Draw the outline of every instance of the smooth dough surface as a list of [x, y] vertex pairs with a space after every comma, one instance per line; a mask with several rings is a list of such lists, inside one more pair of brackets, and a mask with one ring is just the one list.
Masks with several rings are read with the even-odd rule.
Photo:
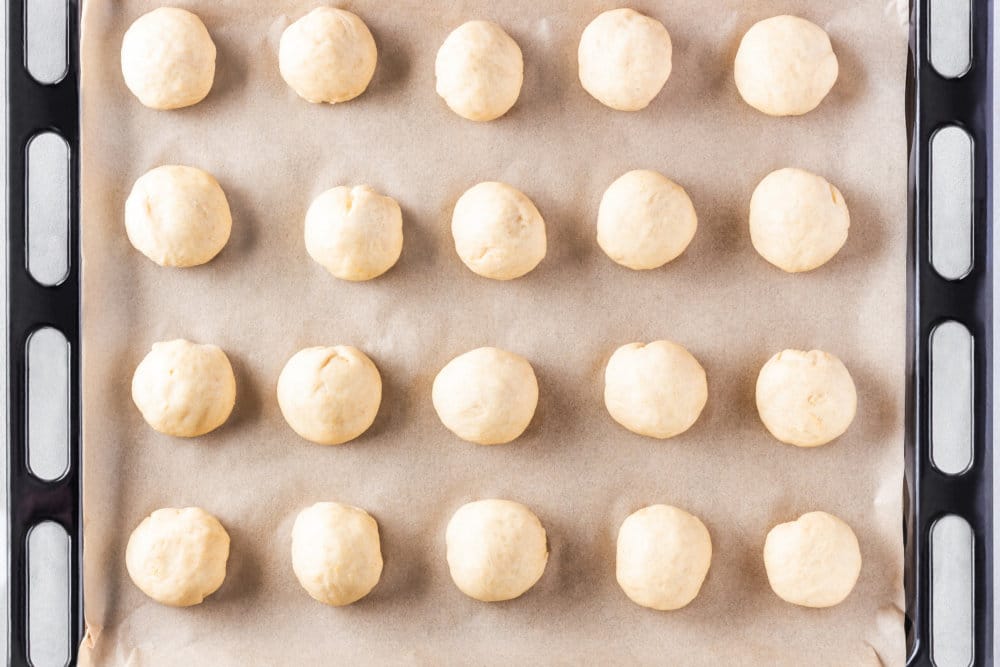
[[598, 244], [611, 259], [624, 266], [637, 270], [657, 268], [676, 258], [686, 249], [697, 229], [697, 217], [692, 202], [683, 188], [655, 171], [635, 170], [626, 173], [614, 181], [604, 193], [598, 212], [597, 233]]
[[826, 444], [843, 434], [855, 418], [857, 402], [856, 390], [852, 377], [842, 362], [832, 354], [817, 350], [807, 351], [785, 350], [773, 356], [761, 369], [756, 384], [756, 403], [761, 420], [774, 437], [783, 442], [801, 447], [814, 447]]
[[698, 518], [683, 510], [671, 506], [659, 504], [643, 508], [628, 516], [620, 527], [617, 544], [616, 569], [617, 581], [628, 597], [641, 606], [659, 610], [673, 610], [686, 606], [697, 596], [711, 564], [712, 544], [708, 530]]
[[220, 185], [212, 175], [195, 167], [176, 165], [165, 165], [150, 170], [136, 181], [125, 203], [125, 224], [127, 236], [134, 247], [158, 265], [172, 267], [190, 267], [207, 263], [223, 249], [230, 238], [232, 219], [227, 199]]
[[379, 581], [383, 566], [377, 522], [367, 513], [359, 508], [335, 502], [319, 502], [301, 511], [293, 524], [291, 553], [293, 570], [300, 584], [317, 601], [334, 606], [348, 605], [366, 596]]
[[807, 607], [820, 608], [834, 606], [846, 599], [853, 589], [860, 574], [862, 559], [857, 538], [850, 526], [837, 517], [825, 512], [814, 511], [803, 515], [796, 521], [780, 524], [771, 529], [766, 538], [763, 556], [769, 582], [775, 593], [785, 601]]
[[215, 345], [194, 343], [181, 339], [154, 343], [151, 350], [140, 363], [134, 372], [131, 388], [133, 401], [148, 424], [161, 433], [181, 437], [193, 437], [205, 434], [221, 426], [228, 418], [235, 404], [236, 384], [232, 367], [225, 353]]
[[531, 588], [542, 577], [548, 556], [545, 530], [533, 512], [522, 504], [508, 500], [488, 499], [468, 503], [455, 512], [448, 524], [446, 532], [447, 560], [453, 581], [462, 592], [475, 599], [488, 602], [501, 601], [517, 598]]
[[225, 578], [231, 538], [216, 518], [199, 507], [157, 509], [132, 531], [125, 552], [126, 568], [134, 584], [153, 600], [169, 606], [184, 607], [199, 604], [221, 586]]
[[660, 340], [648, 344], [632, 343], [618, 348], [610, 358], [605, 373], [605, 404], [612, 417], [620, 424], [634, 433], [662, 439], [675, 436], [687, 430], [695, 423], [707, 401], [707, 380], [703, 367], [685, 348], [670, 341]]
[[491, 121], [503, 115], [517, 102], [523, 81], [523, 56], [518, 44], [498, 25], [488, 21], [476, 20], [464, 23], [449, 34], [438, 51], [435, 63], [436, 91], [456, 114], [472, 121]]
[[168, 110], [195, 105], [207, 96], [213, 84], [215, 71], [216, 47], [206, 27], [197, 15], [183, 9], [161, 6], [138, 18], [124, 34], [121, 50], [121, 68], [126, 85], [142, 104], [153, 109]]
[[303, 349], [291, 357], [281, 372], [277, 386], [277, 398], [282, 414], [293, 430], [306, 440], [323, 445], [341, 444], [356, 438], [366, 431], [373, 423], [381, 402], [382, 384], [380, 374], [374, 363], [362, 352], [354, 347], [339, 345], [331, 347], [314, 347]]

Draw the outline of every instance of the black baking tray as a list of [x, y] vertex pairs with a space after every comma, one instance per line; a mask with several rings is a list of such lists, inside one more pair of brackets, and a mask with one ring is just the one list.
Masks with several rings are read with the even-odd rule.
[[[973, 665], [993, 665], [993, 433], [992, 412], [993, 162], [993, 0], [972, 0], [971, 68], [961, 77], [946, 80], [933, 69], [929, 60], [930, 0], [912, 0], [906, 113], [909, 133], [906, 416], [904, 507], [908, 665], [932, 665], [930, 532], [935, 522], [945, 515], [955, 514], [967, 520], [974, 534], [973, 583]], [[33, 527], [47, 520], [62, 525], [70, 539], [69, 639], [72, 665], [84, 631], [82, 570], [80, 324], [79, 107], [79, 0], [67, 0], [67, 72], [60, 81], [46, 86], [32, 79], [25, 64], [26, 0], [7, 0], [7, 318], [8, 388], [7, 437], [8, 665], [28, 665], [28, 536]], [[933, 466], [930, 453], [930, 337], [937, 324], [952, 320], [962, 323], [973, 336], [973, 464], [964, 472], [948, 476]], [[967, 276], [946, 281], [932, 267], [930, 259], [930, 143], [937, 130], [955, 124], [970, 134], [973, 144], [973, 265]], [[30, 139], [47, 130], [59, 134], [69, 145], [69, 271], [57, 286], [43, 286], [27, 270], [27, 152]], [[28, 466], [27, 344], [32, 332], [50, 326], [62, 332], [70, 346], [69, 467], [56, 481], [43, 481], [32, 474]]]

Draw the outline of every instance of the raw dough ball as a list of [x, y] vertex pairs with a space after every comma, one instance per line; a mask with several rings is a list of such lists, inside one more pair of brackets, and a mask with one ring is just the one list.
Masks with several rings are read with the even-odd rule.
[[291, 357], [280, 374], [277, 386], [277, 398], [282, 414], [295, 432], [305, 439], [318, 444], [329, 445], [341, 444], [358, 437], [370, 427], [374, 420], [380, 405], [382, 388], [381, 377], [374, 363], [362, 352], [354, 347], [340, 345], [332, 347], [314, 347], [303, 349]]
[[402, 251], [403, 240], [401, 208], [393, 198], [381, 195], [366, 184], [349, 188], [342, 186], [328, 190], [317, 197], [308, 209], [305, 222], [305, 243], [309, 255], [337, 278], [353, 281], [369, 280], [383, 274], [395, 264]]
[[675, 436], [687, 430], [695, 423], [707, 401], [707, 382], [704, 370], [697, 360], [684, 348], [670, 341], [660, 340], [648, 344], [632, 343], [618, 348], [609, 360], [605, 374], [605, 404], [612, 417], [620, 424], [635, 433], [661, 439]]
[[532, 420], [538, 400], [538, 387], [536, 377], [529, 362], [516, 354], [492, 347], [482, 347], [453, 358], [436, 376], [432, 390], [432, 401], [439, 417], [447, 428], [464, 440], [485, 445], [501, 444], [509, 442], [520, 436]]
[[435, 61], [436, 91], [456, 114], [473, 121], [491, 121], [503, 115], [517, 102], [523, 81], [523, 59], [519, 45], [498, 25], [488, 21], [477, 20], [464, 23], [449, 34], [440, 48]]
[[279, 41], [279, 69], [284, 80], [301, 97], [310, 102], [331, 104], [348, 101], [362, 94], [370, 83], [376, 67], [377, 47], [368, 27], [357, 15], [345, 10], [322, 6], [314, 9], [285, 29]]
[[214, 82], [216, 48], [207, 29], [197, 15], [183, 9], [168, 7], [161, 7], [139, 17], [124, 34], [121, 50], [121, 68], [126, 85], [142, 104], [153, 109], [167, 110], [195, 105], [207, 96]]
[[790, 273], [809, 271], [822, 265], [834, 257], [847, 240], [850, 218], [846, 203], [839, 190], [822, 177], [800, 169], [784, 168], [771, 173], [758, 184], [751, 198], [749, 222], [752, 243], [759, 254], [772, 264]]
[[611, 259], [624, 266], [638, 270], [657, 268], [676, 258], [686, 249], [697, 229], [697, 218], [692, 202], [683, 188], [656, 172], [647, 170], [635, 170], [624, 174], [612, 183], [603, 196], [598, 213], [597, 230], [598, 244]]
[[769, 583], [776, 594], [787, 602], [813, 608], [831, 607], [843, 601], [854, 588], [860, 573], [862, 562], [858, 541], [851, 527], [840, 519], [828, 513], [818, 511], [805, 514], [795, 521], [777, 525], [767, 534], [763, 555]]
[[133, 401], [149, 425], [161, 433], [182, 437], [200, 436], [221, 426], [228, 418], [234, 406], [236, 391], [235, 377], [230, 363], [225, 353], [215, 345], [197, 344], [181, 339], [154, 343], [152, 348], [135, 370], [131, 388]]
[[712, 545], [708, 530], [698, 518], [676, 507], [659, 504], [643, 508], [630, 515], [621, 525], [617, 544], [616, 575], [619, 584], [628, 597], [641, 606], [659, 610], [674, 610], [686, 606], [697, 596], [709, 569], [712, 555]]
[[483, 182], [472, 187], [461, 196], [456, 204], [452, 219], [452, 231], [458, 255], [469, 269], [481, 276], [501, 280], [518, 278], [533, 270], [546, 255], [546, 235], [544, 222], [538, 210], [527, 196], [509, 185], [498, 182]]
[[221, 586], [225, 578], [230, 545], [230, 539], [225, 529], [214, 516], [197, 507], [157, 509], [136, 527], [128, 540], [125, 557], [127, 571], [134, 584], [151, 598], [165, 605], [184, 607], [199, 604]]
[[232, 224], [231, 214], [225, 194], [216, 180], [206, 172], [190, 166], [168, 165], [151, 169], [136, 181], [125, 204], [125, 224], [127, 236], [134, 247], [160, 266], [189, 267], [207, 263], [219, 253], [229, 240]]
[[379, 581], [383, 566], [377, 522], [362, 509], [334, 502], [319, 502], [301, 511], [296, 518], [292, 532], [292, 566], [297, 579], [310, 596], [322, 603], [335, 606], [349, 605], [367, 595]]
[[817, 107], [831, 89], [838, 77], [838, 61], [826, 32], [811, 22], [795, 16], [782, 15], [760, 21], [750, 28], [742, 39], [735, 60], [735, 81], [741, 95], [748, 104], [762, 112], [774, 116], [802, 115]]
[[545, 530], [535, 515], [524, 505], [509, 500], [490, 499], [472, 502], [462, 506], [451, 518], [446, 529], [447, 560], [452, 578], [458, 588], [469, 597], [486, 602], [501, 601], [517, 598], [533, 586], [542, 577], [548, 557]]
[[771, 358], [761, 369], [756, 384], [756, 403], [761, 420], [774, 437], [785, 443], [803, 447], [813, 447], [826, 444], [843, 434], [853, 421], [856, 412], [857, 398], [855, 386], [850, 373], [837, 357], [822, 351], [784, 350]]
[[672, 67], [672, 45], [669, 33], [659, 21], [627, 8], [604, 11], [588, 25], [582, 34], [578, 50], [579, 78], [584, 89], [600, 102], [613, 109], [625, 111], [637, 111], [646, 107], [658, 94], [669, 77]]

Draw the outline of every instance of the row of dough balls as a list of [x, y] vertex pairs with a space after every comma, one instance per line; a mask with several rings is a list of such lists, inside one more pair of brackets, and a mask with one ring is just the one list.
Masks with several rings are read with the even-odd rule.
[[[316, 444], [337, 445], [357, 438], [371, 426], [380, 407], [382, 390], [381, 374], [368, 356], [352, 346], [303, 348], [288, 360], [277, 381], [277, 402], [286, 421], [299, 436]], [[443, 367], [432, 382], [432, 403], [443, 425], [464, 441], [485, 445], [507, 444], [520, 436], [533, 419], [540, 391], [532, 365], [518, 354], [492, 347], [481, 347], [458, 356]], [[612, 418], [631, 432], [663, 440], [681, 434], [695, 424], [708, 398], [706, 372], [694, 356], [678, 344], [663, 340], [623, 345], [612, 354], [605, 369], [604, 402]], [[161, 433], [181, 437], [196, 437], [220, 427], [228, 418], [235, 403], [236, 383], [228, 358], [218, 346], [180, 340], [156, 343], [134, 371], [131, 397], [148, 424]], [[763, 424], [779, 441], [802, 447], [822, 446], [843, 434], [854, 419], [858, 397], [851, 375], [840, 360], [827, 352], [786, 350], [774, 355], [761, 369], [756, 382], [756, 404]]]
[[[817, 107], [838, 78], [839, 64], [826, 31], [805, 19], [783, 14], [758, 22], [743, 36], [735, 58], [734, 76], [740, 94], [749, 105], [771, 116], [801, 115]], [[207, 29], [195, 13], [163, 6], [138, 18], [124, 34], [120, 62], [126, 85], [142, 104], [155, 109], [174, 109], [196, 104], [207, 96], [214, 81], [216, 48]], [[586, 91], [605, 106], [621, 111], [637, 111], [646, 107], [660, 92], [672, 71], [672, 41], [667, 29], [658, 20], [623, 7], [601, 13], [583, 30], [578, 49], [579, 80]], [[363, 19], [348, 11], [322, 5], [286, 27], [279, 42], [279, 70], [284, 80], [299, 96], [312, 103], [341, 103], [363, 94], [376, 70], [377, 46]], [[496, 23], [474, 19], [459, 26], [445, 38], [435, 60], [436, 90], [454, 113], [473, 121], [491, 121], [503, 115], [517, 102], [523, 82], [523, 57], [519, 45]]]
[[[510, 500], [488, 499], [465, 504], [453, 514], [446, 528], [446, 557], [453, 583], [467, 596], [487, 603], [519, 598], [542, 578], [548, 559], [546, 530], [528, 507]], [[680, 609], [696, 598], [709, 571], [713, 552], [710, 533], [698, 517], [673, 506], [660, 504], [643, 507], [625, 519], [618, 532], [615, 576], [624, 593], [640, 606], [663, 611]], [[155, 601], [172, 606], [198, 605], [224, 583], [230, 540], [219, 520], [198, 507], [157, 509], [132, 532], [126, 548], [126, 569], [136, 586]], [[291, 534], [291, 565], [297, 580], [313, 599], [331, 606], [346, 606], [366, 596], [377, 584], [384, 568], [377, 521], [362, 509], [335, 502], [319, 502], [299, 512]], [[850, 526], [832, 514], [815, 511], [772, 528], [766, 537], [762, 556], [770, 586], [782, 600], [814, 609], [835, 606], [847, 598], [857, 582], [862, 562], [858, 541]]]
[[[161, 266], [188, 267], [207, 263], [221, 251], [231, 235], [232, 219], [226, 196], [215, 177], [193, 166], [165, 165], [153, 169], [137, 179], [125, 204], [125, 229], [132, 245]], [[821, 176], [793, 167], [770, 172], [755, 188], [749, 204], [749, 226], [752, 245], [770, 263], [790, 273], [813, 270], [833, 258], [846, 242], [850, 224], [849, 210], [840, 191]], [[678, 257], [692, 241], [698, 225], [696, 211], [685, 189], [653, 170], [632, 170], [617, 178], [604, 192], [597, 215], [597, 243], [616, 263], [635, 270], [656, 269]], [[367, 186], [338, 186], [320, 194], [310, 205], [305, 216], [304, 237], [308, 254], [337, 278], [354, 281], [370, 280], [389, 270], [399, 259], [403, 244], [403, 221], [399, 203]], [[531, 272], [547, 254], [546, 225], [534, 203], [519, 190], [501, 182], [482, 182], [468, 189], [455, 203], [450, 226], [456, 251], [463, 263], [476, 274], [496, 280], [512, 280]]]

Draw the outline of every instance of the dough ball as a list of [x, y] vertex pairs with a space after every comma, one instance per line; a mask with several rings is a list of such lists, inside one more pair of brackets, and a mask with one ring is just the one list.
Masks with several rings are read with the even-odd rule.
[[501, 601], [517, 598], [533, 586], [542, 577], [548, 556], [545, 530], [536, 516], [524, 505], [509, 500], [490, 499], [472, 502], [462, 506], [451, 518], [446, 529], [447, 559], [452, 579], [462, 592], [475, 599], [488, 602]]
[[184, 607], [199, 604], [221, 586], [225, 578], [231, 538], [216, 518], [199, 507], [158, 509], [140, 523], [131, 534], [127, 544], [125, 558], [127, 571], [134, 584], [152, 599], [165, 605]]
[[843, 601], [853, 590], [860, 573], [862, 562], [858, 541], [851, 527], [837, 517], [820, 510], [802, 515], [796, 521], [780, 524], [771, 529], [766, 538], [763, 557], [769, 583], [776, 594], [787, 602], [813, 608], [831, 607]]
[[659, 21], [628, 8], [621, 8], [603, 12], [584, 29], [578, 50], [579, 78], [584, 89], [597, 100], [614, 110], [637, 111], [643, 109], [656, 97], [669, 77], [672, 67], [672, 45], [669, 33]]
[[523, 81], [523, 57], [518, 44], [497, 24], [487, 21], [476, 20], [464, 23], [449, 34], [440, 48], [435, 61], [436, 91], [456, 114], [473, 121], [491, 121], [503, 115], [517, 102]]
[[181, 437], [193, 437], [205, 434], [221, 426], [228, 418], [235, 404], [236, 386], [233, 370], [225, 353], [215, 345], [193, 343], [182, 339], [155, 343], [134, 372], [131, 389], [133, 401], [148, 424], [161, 433]]
[[353, 347], [340, 345], [332, 347], [314, 347], [303, 349], [291, 357], [280, 374], [277, 386], [277, 399], [283, 416], [295, 432], [305, 439], [318, 444], [329, 445], [341, 444], [358, 437], [371, 426], [379, 409], [382, 387], [380, 374], [373, 362], [361, 351]]
[[619, 584], [628, 597], [641, 606], [659, 610], [674, 610], [686, 606], [697, 596], [710, 567], [712, 552], [712, 545], [708, 530], [698, 518], [676, 507], [659, 504], [642, 508], [626, 518], [619, 531], [617, 546], [616, 575]]
[[692, 202], [683, 188], [655, 171], [635, 170], [625, 174], [613, 182], [602, 197], [597, 220], [597, 240], [603, 251], [617, 263], [635, 270], [654, 269], [676, 258], [686, 249], [697, 229], [697, 218]]
[[855, 386], [851, 376], [844, 364], [835, 356], [819, 350], [808, 351], [784, 350], [771, 358], [761, 369], [756, 384], [756, 403], [761, 420], [774, 437], [783, 442], [801, 447], [813, 447], [826, 444], [843, 434], [853, 421], [856, 412], [857, 398]]
[[751, 240], [757, 252], [770, 263], [790, 273], [810, 271], [824, 264], [836, 255], [847, 240], [850, 218], [846, 203], [839, 190], [822, 177], [800, 169], [786, 168], [771, 173], [760, 182], [752, 195], [750, 207], [750, 228]]
[[202, 170], [190, 166], [167, 165], [151, 169], [136, 181], [125, 204], [125, 224], [127, 236], [134, 247], [160, 266], [189, 267], [207, 263], [219, 253], [229, 240], [232, 224], [231, 214], [225, 194], [213, 176]]
[[292, 569], [303, 588], [317, 601], [334, 606], [348, 605], [366, 596], [379, 581], [383, 566], [377, 522], [362, 509], [334, 502], [319, 502], [301, 511], [296, 518], [292, 532]]
[[160, 7], [145, 14], [132, 23], [123, 38], [121, 50], [121, 68], [126, 85], [142, 104], [153, 109], [168, 110], [195, 105], [207, 96], [213, 84], [215, 71], [216, 47], [207, 29], [198, 16], [186, 10], [170, 7]]
[[605, 404], [612, 417], [625, 428], [642, 435], [663, 439], [675, 436], [689, 429], [698, 418], [707, 400], [707, 382], [704, 370], [697, 360], [684, 348], [670, 341], [662, 340], [647, 344], [631, 343], [618, 348], [610, 358], [605, 373]]
[[317, 197], [308, 209], [305, 222], [305, 243], [309, 255], [337, 278], [352, 281], [365, 281], [383, 274], [397, 262], [402, 250], [403, 238], [401, 209], [394, 199], [380, 194], [366, 184], [349, 188], [342, 186], [328, 190]]
[[358, 16], [348, 11], [321, 5], [284, 29], [279, 44], [279, 67], [282, 78], [301, 97], [310, 102], [335, 104], [353, 99], [365, 91], [373, 76], [377, 60], [377, 47], [368, 27]]
[[530, 199], [515, 188], [501, 182], [483, 182], [472, 187], [461, 196], [456, 204], [452, 219], [452, 232], [457, 253], [468, 268], [479, 275], [498, 280], [507, 280], [521, 277], [535, 268], [546, 255], [546, 236], [544, 220]]
[[436, 376], [432, 390], [432, 401], [438, 415], [444, 425], [463, 440], [485, 445], [502, 444], [512, 441], [521, 435], [531, 422], [537, 405], [538, 389], [536, 377], [529, 362], [514, 353], [491, 347], [484, 347], [470, 351], [451, 360]]
[[811, 22], [795, 16], [781, 15], [761, 21], [750, 28], [742, 39], [735, 60], [735, 81], [741, 95], [748, 104], [762, 112], [774, 116], [787, 116], [804, 114], [816, 108], [832, 88], [838, 77], [838, 61], [826, 31]]

